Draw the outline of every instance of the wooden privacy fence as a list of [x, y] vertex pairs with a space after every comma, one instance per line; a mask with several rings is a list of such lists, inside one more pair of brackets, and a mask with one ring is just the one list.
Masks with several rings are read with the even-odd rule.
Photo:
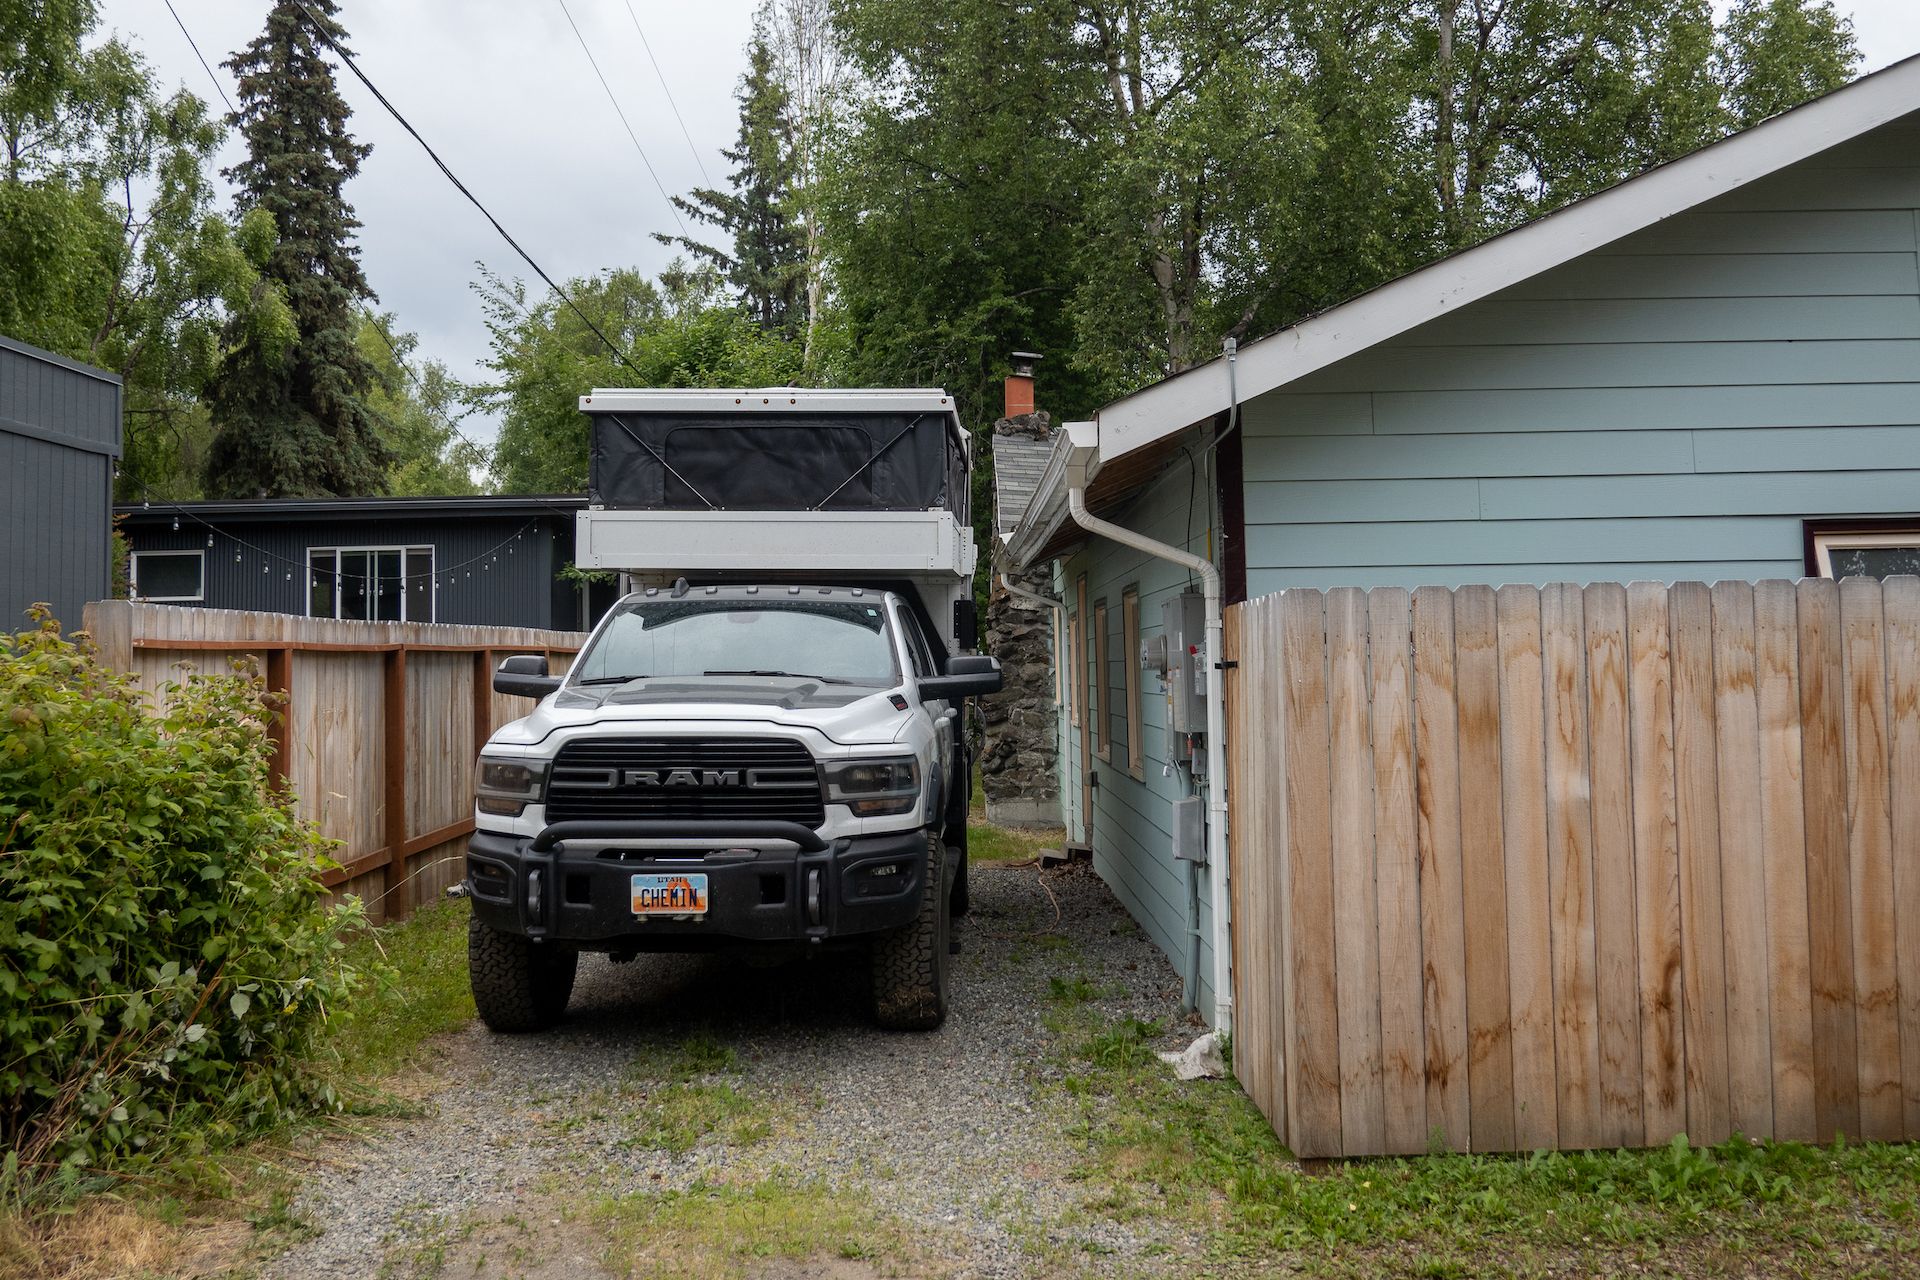
[[362, 896], [374, 919], [401, 918], [463, 877], [464, 838], [472, 831], [474, 757], [495, 727], [530, 711], [532, 700], [493, 693], [492, 670], [507, 653], [545, 653], [560, 671], [585, 639], [583, 634], [521, 628], [345, 621], [105, 600], [86, 606], [85, 623], [108, 666], [134, 674], [150, 695], [178, 676], [182, 662], [206, 671], [225, 671], [231, 656], [254, 655], [270, 689], [289, 696], [284, 715], [274, 725], [277, 776], [292, 781], [301, 813], [342, 846], [333, 855], [343, 866], [328, 876], [328, 885]]
[[1237, 605], [1228, 615], [1230, 812], [1236, 1075], [1299, 1156], [1656, 1145], [1681, 1132], [1700, 1143], [1729, 1137], [1920, 1139], [1920, 579], [1785, 582], [1291, 591]]

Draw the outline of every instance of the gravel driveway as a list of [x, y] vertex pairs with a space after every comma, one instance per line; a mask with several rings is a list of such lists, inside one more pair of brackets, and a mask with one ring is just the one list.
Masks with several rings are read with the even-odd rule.
[[[1162, 1023], [1174, 1048], [1195, 1033], [1180, 1017], [1178, 976], [1089, 869], [974, 866], [974, 913], [959, 924], [952, 1016], [938, 1033], [880, 1033], [867, 1021], [864, 960], [853, 954], [758, 968], [731, 957], [643, 956], [625, 965], [584, 957], [567, 1022], [533, 1037], [492, 1036], [477, 1024], [444, 1040], [422, 1116], [377, 1125], [365, 1140], [327, 1143], [293, 1210], [321, 1232], [267, 1264], [268, 1276], [448, 1275], [623, 1275], [635, 1255], [612, 1221], [646, 1221], [646, 1197], [696, 1188], [810, 1187], [810, 1194], [871, 1205], [922, 1250], [905, 1263], [894, 1248], [846, 1249], [827, 1258], [741, 1263], [745, 1275], [848, 1277], [926, 1273], [981, 1277], [1140, 1270], [1187, 1245], [1151, 1222], [1113, 1223], [1082, 1208], [1097, 1195], [1048, 1086], [1062, 1071], [1044, 1023], [1056, 979], [1091, 983], [1097, 1013]], [[613, 1218], [584, 1211], [616, 1200], [627, 1207]]]

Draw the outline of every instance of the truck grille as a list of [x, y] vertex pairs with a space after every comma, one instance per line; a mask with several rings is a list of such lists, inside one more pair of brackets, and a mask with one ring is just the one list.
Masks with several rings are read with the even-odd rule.
[[820, 779], [812, 756], [801, 744], [784, 739], [583, 739], [567, 743], [556, 757], [546, 807], [547, 822], [583, 819], [759, 819], [797, 822], [816, 829], [825, 821]]

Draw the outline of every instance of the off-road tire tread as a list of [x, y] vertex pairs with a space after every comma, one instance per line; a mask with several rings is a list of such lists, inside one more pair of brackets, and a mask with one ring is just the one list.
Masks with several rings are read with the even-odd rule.
[[468, 947], [470, 982], [477, 1013], [492, 1031], [510, 1033], [534, 1032], [552, 1026], [564, 1014], [575, 980], [579, 953], [563, 948], [539, 945], [526, 938], [497, 931], [470, 917]]
[[919, 913], [913, 923], [877, 938], [872, 945], [872, 989], [875, 1019], [882, 1027], [893, 1030], [929, 1030], [939, 1027], [948, 1015], [950, 958], [948, 947], [950, 889], [945, 878], [949, 851], [937, 833], [929, 833], [927, 869]]

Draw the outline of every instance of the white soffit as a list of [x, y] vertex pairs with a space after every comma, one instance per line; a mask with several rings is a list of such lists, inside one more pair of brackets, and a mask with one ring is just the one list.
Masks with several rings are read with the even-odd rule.
[[[1916, 55], [1775, 117], [1372, 290], [1316, 316], [1244, 346], [1238, 352], [1237, 383], [1241, 402], [1280, 387], [1455, 310], [1839, 145], [1920, 109], [1920, 57]], [[1114, 402], [1098, 411], [1100, 457], [1110, 460], [1228, 409], [1229, 389], [1225, 357], [1217, 357]]]

